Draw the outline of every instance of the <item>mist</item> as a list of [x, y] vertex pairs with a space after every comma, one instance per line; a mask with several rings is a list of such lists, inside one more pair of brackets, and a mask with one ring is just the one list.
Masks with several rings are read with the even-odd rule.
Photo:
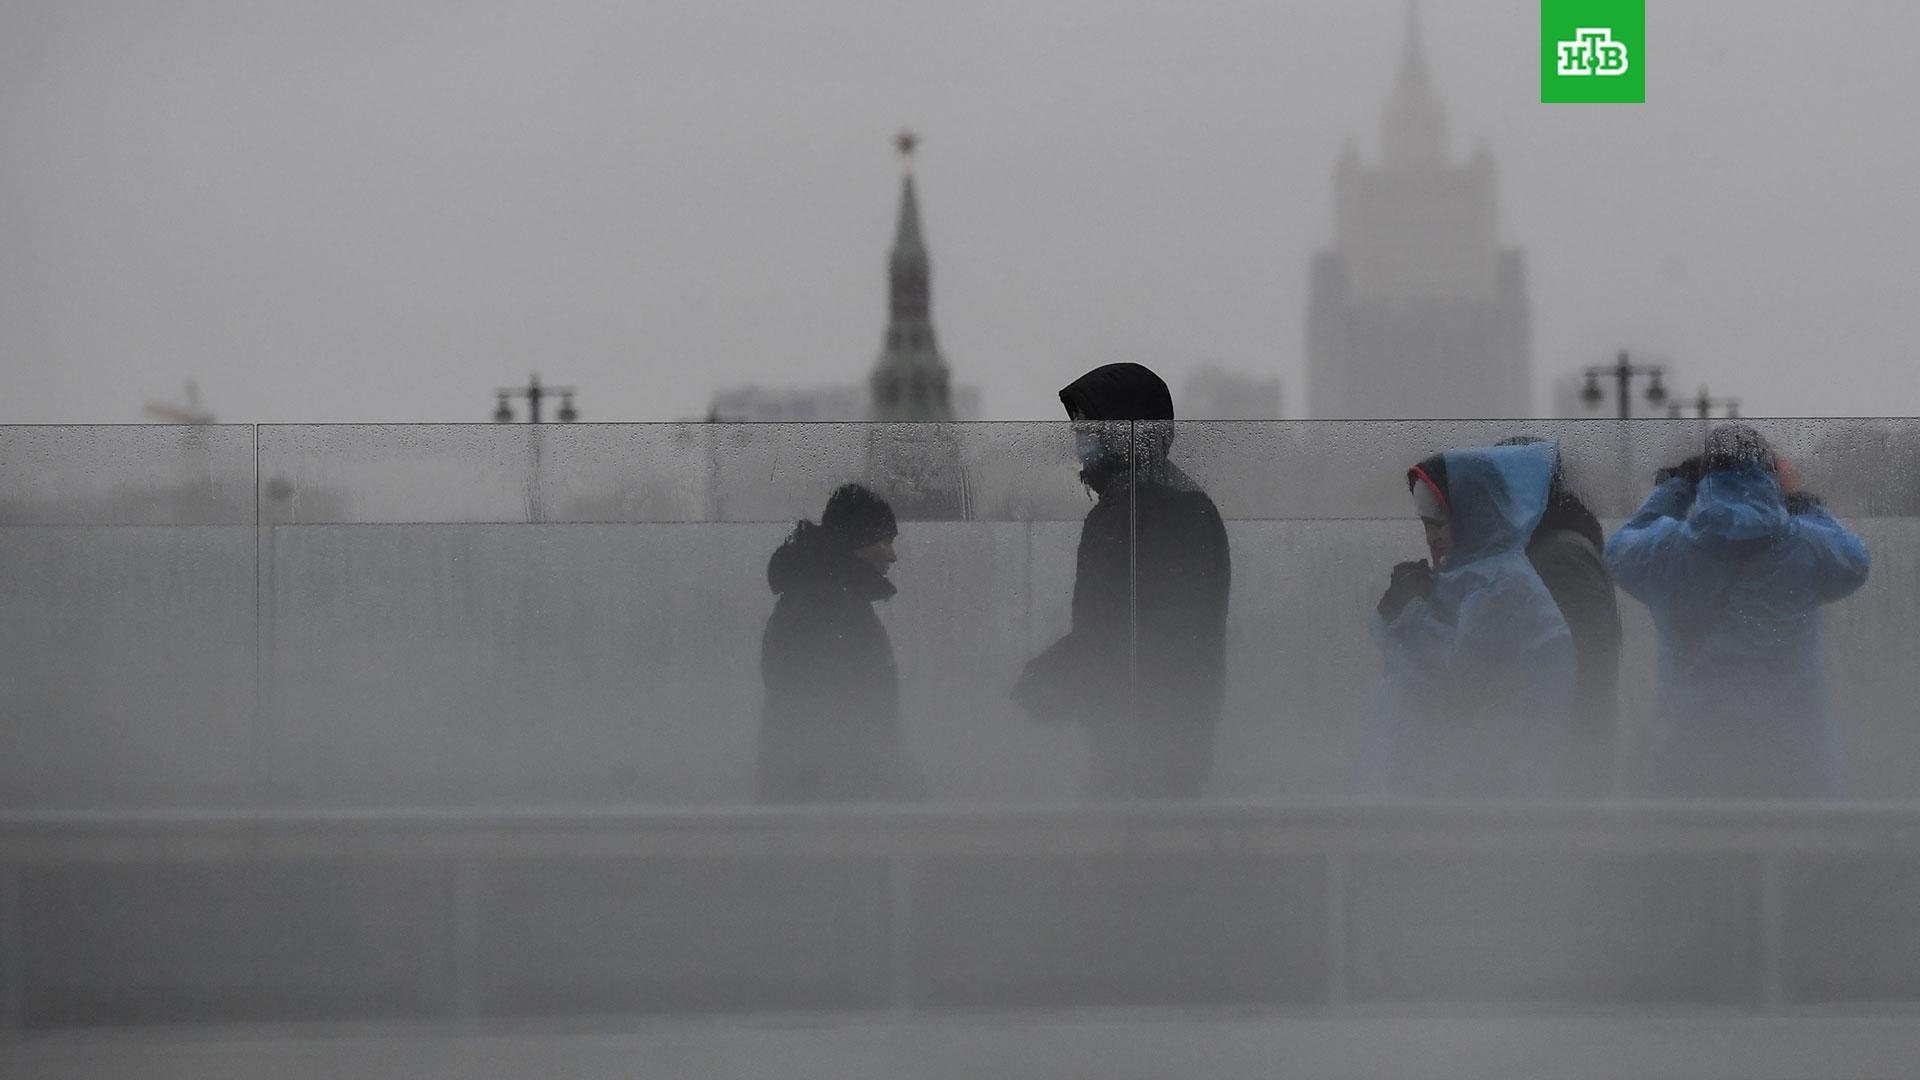
[[[1048, 419], [1055, 388], [1097, 362], [1145, 360], [1176, 384], [1205, 364], [1284, 379], [1286, 415], [1302, 415], [1309, 260], [1332, 236], [1334, 163], [1349, 140], [1371, 157], [1406, 31], [1407, 6], [1386, 1], [1209, 7], [835, 5], [830, 8], [484, 4], [172, 5], [21, 3], [0, 14], [0, 135], [9, 144], [0, 212], [0, 423], [128, 422], [193, 378], [220, 419], [249, 422], [485, 420], [493, 391], [533, 372], [579, 386], [586, 420], [647, 421], [699, 417], [723, 387], [859, 381], [874, 361], [884, 317], [884, 261], [898, 176], [887, 140], [905, 124], [922, 134], [918, 179], [936, 276], [935, 314], [957, 382], [982, 389], [982, 419]], [[1679, 387], [1739, 396], [1750, 415], [1898, 415], [1915, 411], [1919, 330], [1903, 290], [1920, 269], [1920, 217], [1903, 184], [1917, 164], [1901, 106], [1920, 86], [1904, 52], [1920, 18], [1904, 5], [1651, 4], [1647, 104], [1615, 109], [1540, 105], [1534, 11], [1465, 0], [1422, 10], [1423, 36], [1457, 160], [1484, 143], [1498, 170], [1500, 236], [1525, 254], [1533, 303], [1537, 409], [1551, 412], [1550, 380], [1626, 347], [1671, 359]]]
[[1909, 671], [1920, 611], [1920, 212], [1910, 194], [1920, 14], [1907, 4], [1649, 3], [1645, 104], [1543, 105], [1539, 12], [1488, 0], [1099, 5], [452, 3], [17, 2], [0, 18], [0, 731], [0, 1076], [614, 1076], [1904, 1079], [1920, 1056], [1920, 745]]

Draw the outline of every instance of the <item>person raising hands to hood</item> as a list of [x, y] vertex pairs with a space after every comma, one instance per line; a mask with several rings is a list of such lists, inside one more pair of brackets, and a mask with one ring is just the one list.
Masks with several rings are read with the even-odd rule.
[[1831, 515], [1757, 430], [1735, 422], [1710, 431], [1701, 454], [1659, 472], [1652, 494], [1606, 545], [1605, 558], [1622, 588], [1648, 607], [1659, 636], [1659, 711], [1637, 756], [1634, 784], [1641, 793], [1669, 797], [1819, 797], [1839, 794], [1838, 735], [1827, 715], [1822, 660], [1822, 607], [1850, 595], [1866, 581], [1872, 559], [1864, 543]]

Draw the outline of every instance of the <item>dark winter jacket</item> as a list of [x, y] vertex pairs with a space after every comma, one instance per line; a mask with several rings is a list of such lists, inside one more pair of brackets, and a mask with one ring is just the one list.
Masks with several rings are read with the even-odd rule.
[[1568, 772], [1560, 793], [1571, 796], [1595, 796], [1606, 793], [1615, 756], [1615, 732], [1618, 716], [1618, 679], [1623, 635], [1615, 585], [1603, 557], [1605, 538], [1599, 521], [1577, 498], [1556, 484], [1547, 511], [1527, 547], [1527, 556], [1569, 625], [1577, 660], [1568, 749]]
[[1642, 786], [1656, 793], [1756, 796], [1829, 794], [1837, 791], [1836, 738], [1826, 718], [1821, 655], [1821, 606], [1846, 597], [1866, 581], [1871, 560], [1865, 545], [1812, 498], [1785, 499], [1771, 473], [1760, 464], [1709, 471], [1696, 483], [1682, 474], [1665, 479], [1606, 546], [1606, 559], [1621, 586], [1648, 606], [1660, 638], [1661, 708], [1642, 763]]
[[763, 635], [761, 665], [765, 696], [756, 787], [760, 801], [877, 800], [919, 797], [921, 785], [902, 755], [898, 725], [899, 697], [897, 672], [888, 634], [873, 608], [873, 602], [890, 598], [896, 589], [878, 569], [853, 555], [830, 531], [802, 521], [768, 562], [768, 584], [778, 598]]
[[[1211, 741], [1222, 711], [1225, 675], [1225, 630], [1232, 567], [1225, 527], [1213, 500], [1165, 456], [1172, 439], [1171, 402], [1158, 378], [1137, 365], [1109, 365], [1068, 387], [1061, 396], [1071, 411], [1098, 421], [1148, 417], [1150, 422], [1109, 424], [1106, 452], [1085, 463], [1082, 476], [1098, 499], [1083, 524], [1077, 555], [1070, 632], [1029, 664], [1017, 693], [1032, 712], [1046, 719], [1079, 721], [1087, 730], [1094, 752], [1093, 794], [1147, 796], [1196, 794], [1210, 769]], [[1132, 454], [1124, 447], [1127, 432], [1136, 435]]]

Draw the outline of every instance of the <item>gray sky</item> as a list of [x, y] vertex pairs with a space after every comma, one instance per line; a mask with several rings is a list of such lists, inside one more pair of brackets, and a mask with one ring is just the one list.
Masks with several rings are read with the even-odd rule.
[[[924, 133], [919, 172], [942, 345], [960, 380], [981, 385], [989, 418], [1054, 418], [1056, 388], [1085, 367], [1119, 358], [1154, 363], [1176, 383], [1201, 362], [1283, 376], [1289, 410], [1300, 408], [1308, 258], [1331, 237], [1331, 165], [1348, 136], [1371, 158], [1406, 19], [1401, 0], [1147, 4], [1101, 0], [939, 2], [320, 0], [308, 3], [7, 0], [0, 26], [0, 422], [139, 421], [144, 398], [173, 396], [193, 376], [224, 421], [484, 420], [493, 387], [539, 372], [580, 386], [587, 420], [655, 420], [697, 415], [719, 384], [863, 379], [879, 348], [897, 177], [889, 137], [904, 122]], [[1910, 192], [1920, 153], [1910, 103], [1920, 99], [1920, 7], [1897, 0], [1650, 0], [1647, 106], [1549, 106], [1538, 103], [1537, 3], [1427, 0], [1426, 42], [1460, 155], [1484, 137], [1499, 164], [1504, 238], [1526, 250], [1540, 381], [1628, 344], [1672, 357], [1680, 384], [1740, 395], [1752, 414], [1920, 415], [1920, 202]]]

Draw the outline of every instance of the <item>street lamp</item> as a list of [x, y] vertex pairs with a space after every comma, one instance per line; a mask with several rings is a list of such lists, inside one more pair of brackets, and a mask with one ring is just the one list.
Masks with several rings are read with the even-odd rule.
[[540, 424], [543, 398], [556, 393], [561, 396], [561, 403], [557, 416], [558, 422], [571, 423], [578, 421], [578, 413], [573, 403], [574, 387], [546, 387], [542, 385], [537, 374], [530, 375], [528, 384], [522, 388], [505, 388], [496, 391], [498, 404], [491, 418], [497, 423], [510, 423], [514, 418], [508, 399], [515, 397], [525, 398], [528, 403], [529, 423]]
[[1678, 418], [1684, 415], [1684, 409], [1689, 406], [1693, 408], [1697, 417], [1704, 420], [1710, 418], [1714, 409], [1725, 408], [1725, 419], [1735, 419], [1739, 417], [1739, 401], [1735, 398], [1715, 398], [1710, 395], [1706, 386], [1702, 384], [1696, 397], [1686, 401], [1677, 401], [1669, 406], [1669, 417]]
[[1628, 352], [1621, 350], [1615, 364], [1590, 367], [1585, 370], [1586, 380], [1580, 396], [1589, 409], [1599, 407], [1606, 396], [1600, 381], [1603, 376], [1611, 376], [1615, 383], [1619, 419], [1629, 419], [1632, 414], [1630, 384], [1636, 376], [1645, 376], [1649, 379], [1644, 395], [1648, 404], [1656, 408], [1667, 401], [1667, 392], [1663, 383], [1664, 368], [1659, 365], [1630, 364]]

